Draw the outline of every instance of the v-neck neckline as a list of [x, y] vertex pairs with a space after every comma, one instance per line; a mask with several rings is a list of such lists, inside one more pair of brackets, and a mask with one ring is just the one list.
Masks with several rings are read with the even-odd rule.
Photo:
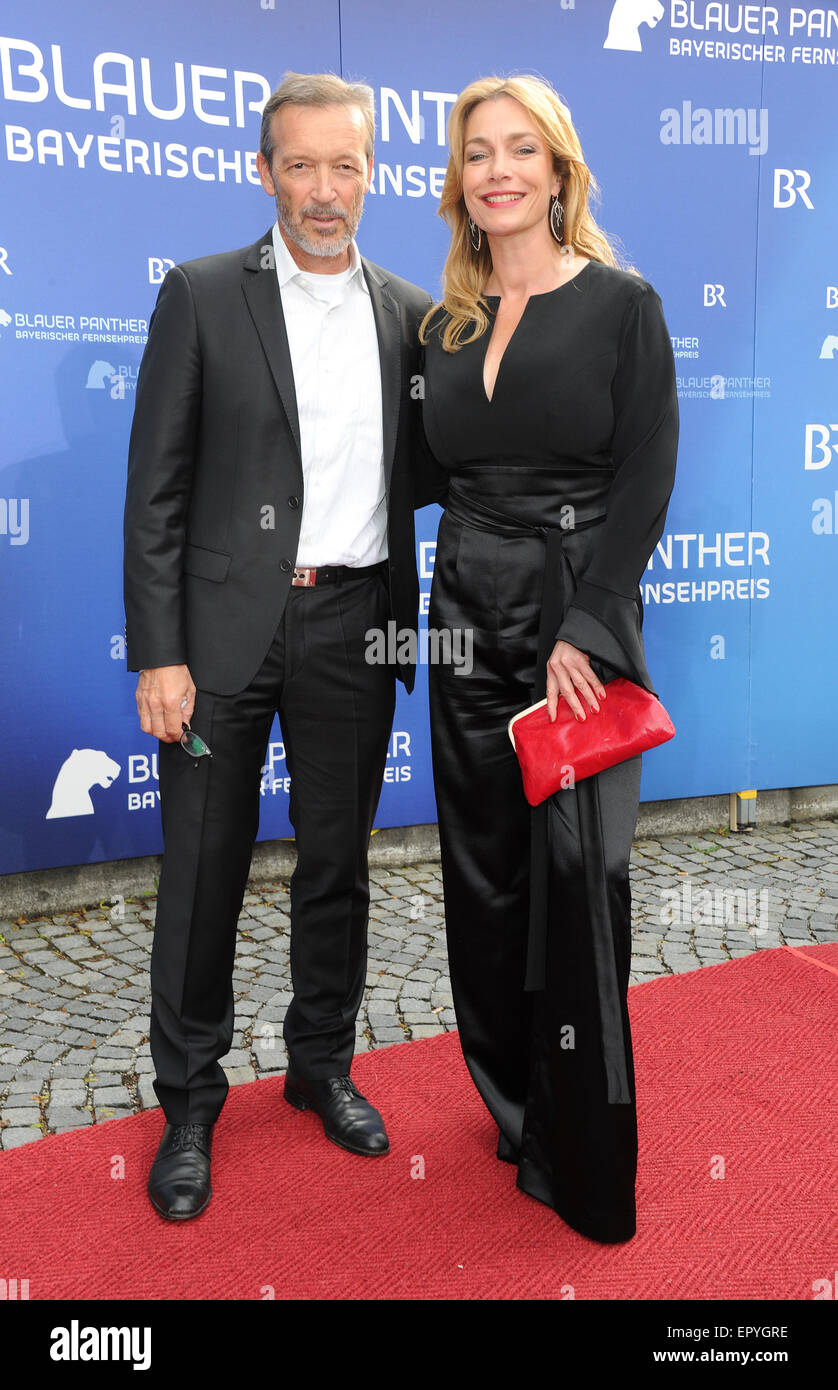
[[[586, 264], [575, 274], [554, 289], [529, 296], [498, 363], [491, 397], [487, 394], [485, 384], [485, 364], [494, 326], [494, 319], [491, 328], [484, 336], [485, 344], [480, 366], [480, 386], [485, 403], [491, 406], [496, 396], [502, 368], [508, 352], [526, 315], [531, 302], [535, 300], [544, 299], [559, 293], [580, 278], [592, 263], [590, 259]], [[490, 303], [499, 304], [503, 296], [495, 295], [484, 295], [481, 297]]]

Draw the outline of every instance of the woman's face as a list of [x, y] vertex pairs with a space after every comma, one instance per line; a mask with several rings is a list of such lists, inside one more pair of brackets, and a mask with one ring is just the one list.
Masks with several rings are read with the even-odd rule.
[[560, 192], [562, 179], [554, 170], [552, 154], [525, 107], [509, 94], [479, 102], [468, 115], [464, 135], [463, 194], [468, 213], [476, 224], [490, 236], [504, 236], [518, 234], [541, 224], [549, 235], [547, 220], [551, 198]]

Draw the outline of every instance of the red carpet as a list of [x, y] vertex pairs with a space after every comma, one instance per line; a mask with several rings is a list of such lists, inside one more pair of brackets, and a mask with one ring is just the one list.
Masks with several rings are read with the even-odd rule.
[[[637, 1070], [640, 1135], [637, 1236], [626, 1245], [606, 1247], [588, 1241], [514, 1186], [515, 1169], [494, 1158], [495, 1132], [462, 1064], [456, 1034], [360, 1056], [352, 1073], [387, 1119], [393, 1150], [382, 1161], [351, 1157], [326, 1140], [317, 1117], [293, 1111], [282, 1099], [280, 1079], [232, 1088], [215, 1136], [212, 1201], [204, 1216], [182, 1226], [163, 1222], [148, 1206], [144, 1184], [163, 1124], [159, 1111], [36, 1142], [0, 1156], [0, 1275], [30, 1278], [30, 1299], [261, 1299], [271, 1285], [276, 1298], [429, 1299], [565, 1298], [591, 1299], [813, 1299], [813, 1281], [832, 1277], [838, 1265], [838, 1063], [836, 1043], [838, 945], [766, 951], [733, 962], [638, 986], [629, 991]], [[716, 1155], [724, 1159], [724, 1177], [711, 1176]], [[126, 1177], [110, 1176], [121, 1155]], [[410, 1177], [419, 1155], [425, 1178]]]

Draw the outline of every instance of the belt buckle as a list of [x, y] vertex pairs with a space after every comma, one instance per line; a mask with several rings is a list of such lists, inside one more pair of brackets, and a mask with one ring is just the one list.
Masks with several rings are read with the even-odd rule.
[[316, 568], [308, 567], [299, 568], [295, 566], [293, 577], [291, 583], [293, 587], [310, 587], [315, 586], [316, 580]]

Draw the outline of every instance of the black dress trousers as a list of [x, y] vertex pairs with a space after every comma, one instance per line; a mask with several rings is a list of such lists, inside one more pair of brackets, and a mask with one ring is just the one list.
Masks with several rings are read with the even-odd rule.
[[[585, 652], [602, 681], [621, 675], [652, 690], [643, 652], [639, 579], [663, 529], [677, 453], [678, 415], [673, 353], [657, 292], [640, 278], [593, 261], [556, 290], [531, 297], [502, 357], [491, 401], [484, 392], [483, 367], [497, 300], [488, 295], [489, 330], [451, 354], [441, 344], [442, 313], [433, 323], [425, 355], [423, 417], [428, 446], [449, 479], [436, 550], [428, 626], [471, 633], [471, 671], [437, 665], [429, 670], [431, 728], [452, 994], [464, 1059], [498, 1130], [497, 1156], [517, 1166], [517, 1186], [554, 1209], [574, 1230], [601, 1242], [622, 1242], [634, 1235], [637, 1144], [635, 1081], [627, 1003], [631, 950], [630, 853], [638, 808], [641, 762], [639, 756], [561, 790], [533, 812], [524, 799], [520, 769], [507, 733], [508, 719], [545, 695], [546, 659], [559, 637]], [[595, 737], [597, 714], [588, 711], [588, 726]]]
[[310, 588], [292, 588], [270, 649], [256, 677], [244, 691], [227, 698], [198, 689], [190, 726], [207, 741], [213, 756], [193, 760], [178, 743], [159, 743], [159, 768], [164, 847], [151, 964], [152, 1001], [150, 1039], [157, 1095], [169, 1123], [214, 1123], [223, 1105], [229, 1085], [219, 1061], [230, 1049], [234, 1024], [232, 978], [237, 930], [259, 819], [263, 768], [274, 714], [278, 713], [291, 783], [289, 812], [299, 857], [291, 881], [291, 969], [293, 996], [283, 1027], [291, 1071], [308, 1080], [349, 1073], [354, 1052], [356, 1019], [365, 984], [369, 897], [368, 844], [382, 784], [395, 701], [394, 668], [366, 661], [368, 628], [385, 628], [390, 611], [386, 574], [380, 573]]

